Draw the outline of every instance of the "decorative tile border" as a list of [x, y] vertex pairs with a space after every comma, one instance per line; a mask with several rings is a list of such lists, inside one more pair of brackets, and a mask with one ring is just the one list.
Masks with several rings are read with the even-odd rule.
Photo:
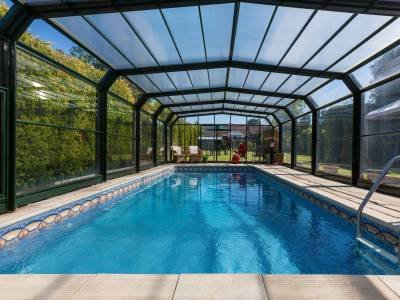
[[[117, 200], [127, 193], [137, 190], [141, 187], [160, 179], [171, 175], [175, 172], [253, 172], [266, 176], [270, 180], [274, 180], [282, 184], [290, 191], [329, 211], [339, 217], [353, 224], [356, 222], [356, 213], [342, 206], [333, 203], [330, 199], [301, 188], [290, 182], [276, 176], [256, 167], [243, 165], [235, 166], [218, 166], [216, 165], [204, 166], [179, 165], [170, 167], [148, 175], [134, 179], [128, 182], [111, 188], [60, 207], [5, 227], [0, 229], [0, 250], [8, 244], [25, 238], [33, 232], [42, 231], [48, 227], [73, 217], [112, 200]], [[399, 252], [399, 238], [398, 234], [390, 229], [377, 224], [368, 219], [363, 218], [363, 222], [362, 229], [386, 245], [390, 246], [394, 252]]]
[[8, 244], [25, 238], [33, 232], [42, 231], [48, 227], [76, 216], [91, 209], [99, 206], [108, 202], [117, 200], [127, 193], [134, 191], [157, 180], [164, 178], [173, 174], [174, 170], [173, 166], [148, 175], [144, 175], [143, 177], [137, 178], [123, 184], [118, 185], [95, 194], [75, 201], [71, 203], [35, 216], [0, 229], [0, 250]]

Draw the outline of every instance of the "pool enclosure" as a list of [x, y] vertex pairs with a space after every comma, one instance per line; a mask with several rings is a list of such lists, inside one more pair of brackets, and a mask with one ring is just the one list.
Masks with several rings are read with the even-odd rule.
[[[228, 162], [240, 143], [248, 144], [247, 162], [260, 163], [268, 161], [266, 150], [271, 141], [275, 141], [279, 152], [284, 153], [284, 165], [314, 174], [364, 187], [370, 186], [389, 159], [400, 152], [400, 19], [400, 4], [395, 1], [347, 0], [280, 1], [264, 0], [245, 2], [217, 1], [138, 1], [0, 0], [0, 132], [1, 136], [0, 163], [0, 211], [5, 212], [45, 198], [159, 165], [171, 162], [170, 145], [179, 145], [185, 149], [190, 145], [197, 145], [204, 150], [209, 162]], [[381, 190], [399, 195], [400, 169], [398, 164], [386, 177]]]

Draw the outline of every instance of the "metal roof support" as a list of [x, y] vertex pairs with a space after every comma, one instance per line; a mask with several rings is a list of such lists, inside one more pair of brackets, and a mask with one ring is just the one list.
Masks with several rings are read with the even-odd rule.
[[292, 67], [288, 67], [265, 64], [234, 61], [213, 61], [211, 62], [207, 62], [184, 64], [169, 65], [165, 66], [148, 67], [132, 69], [124, 69], [120, 70], [121, 75], [127, 76], [132, 75], [137, 75], [173, 72], [197, 70], [223, 68], [234, 68], [267, 72], [272, 72], [288, 74], [295, 74], [304, 76], [319, 77], [332, 79], [336, 79], [341, 77], [344, 73], [306, 69], [301, 69]]
[[108, 91], [117, 78], [118, 76], [117, 72], [112, 69], [108, 70], [100, 81], [97, 88], [97, 97], [98, 113], [96, 119], [96, 130], [102, 133], [100, 134], [96, 134], [96, 168], [98, 173], [101, 174], [103, 181], [107, 180], [107, 119], [107, 101]]
[[163, 105], [159, 105], [161, 106], [156, 110], [152, 116], [152, 131], [151, 144], [153, 149], [152, 153], [152, 157], [154, 166], [157, 166], [157, 129], [158, 123], [157, 125], [157, 120], [159, 116], [164, 109], [165, 108]]
[[242, 93], [258, 95], [265, 96], [273, 96], [277, 97], [286, 98], [306, 100], [307, 98], [306, 96], [297, 94], [281, 93], [277, 93], [257, 90], [240, 88], [236, 88], [228, 87], [229, 88], [221, 87], [215, 88], [191, 89], [187, 90], [173, 91], [153, 93], [149, 93], [148, 96], [153, 98], [171, 96], [176, 96], [192, 94], [204, 93], [221, 92], [226, 92], [224, 91], [231, 92]]
[[17, 85], [16, 72], [16, 42], [29, 26], [33, 20], [26, 9], [23, 6], [15, 4], [0, 21], [0, 34], [2, 37], [0, 40], [0, 86], [5, 88], [2, 95], [5, 109], [1, 112], [0, 118], [5, 120], [4, 137], [1, 133], [1, 143], [3, 146], [4, 155], [0, 157], [3, 161], [0, 164], [1, 168], [0, 172], [4, 174], [5, 180], [1, 183], [0, 190], [4, 191], [4, 196], [7, 202], [7, 210], [11, 211], [15, 210], [17, 206], [16, 199], [16, 89]]
[[[230, 111], [236, 112], [249, 113], [250, 116], [252, 112], [253, 113], [255, 112], [253, 111], [246, 111], [239, 109], [230, 109], [216, 108], [212, 108], [210, 109], [206, 109], [192, 110], [176, 112], [177, 115], [179, 116], [191, 114], [189, 115], [195, 115], [201, 113], [208, 112], [212, 113], [213, 112], [217, 112], [221, 111], [221, 113], [224, 113], [224, 110], [228, 111], [227, 114], [230, 114]], [[257, 112], [255, 113], [261, 115], [265, 114], [266, 116], [270, 114], [265, 112], [261, 113], [257, 113]]]
[[146, 102], [149, 98], [148, 94], [143, 94], [145, 95], [140, 96], [137, 101], [134, 108], [135, 130], [135, 136], [136, 140], [135, 147], [135, 166], [136, 172], [140, 172], [140, 145], [141, 141], [140, 134], [141, 126], [140, 121], [141, 109]]
[[357, 185], [360, 177], [361, 149], [361, 119], [362, 115], [361, 112], [362, 98], [362, 94], [360, 90], [356, 84], [349, 75], [348, 75], [343, 78], [344, 82], [349, 89], [353, 95], [353, 116], [352, 149], [352, 176], [351, 180], [353, 185]]
[[192, 102], [177, 103], [164, 105], [169, 108], [181, 107], [192, 106], [206, 105], [217, 104], [227, 104], [242, 105], [251, 107], [255, 107], [270, 108], [280, 109], [284, 108], [284, 106], [272, 105], [267, 104], [251, 103], [242, 101], [228, 100], [214, 100], [209, 101]]

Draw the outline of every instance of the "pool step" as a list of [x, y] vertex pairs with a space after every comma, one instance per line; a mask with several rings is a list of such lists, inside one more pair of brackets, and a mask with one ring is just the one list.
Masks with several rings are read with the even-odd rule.
[[364, 238], [360, 237], [359, 237], [355, 239], [357, 242], [362, 244], [374, 252], [388, 260], [394, 264], [397, 265], [399, 264], [399, 258], [377, 245], [369, 241]]

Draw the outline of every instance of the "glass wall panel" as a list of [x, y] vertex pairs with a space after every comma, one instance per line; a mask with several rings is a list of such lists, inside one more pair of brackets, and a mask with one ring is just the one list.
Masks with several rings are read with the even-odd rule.
[[131, 81], [124, 77], [119, 76], [117, 79], [110, 87], [110, 91], [121, 97], [125, 99], [129, 102], [133, 104], [137, 102], [138, 98], [143, 95], [143, 92], [136, 87]]
[[[234, 151], [238, 151], [240, 143], [241, 144], [246, 144], [247, 140], [247, 127], [245, 122], [243, 125], [237, 123], [235, 124], [231, 124], [231, 132], [230, 134], [231, 138], [231, 142], [232, 152]], [[244, 119], [246, 119], [245, 116]]]
[[203, 155], [208, 156], [208, 160], [211, 161], [215, 161], [216, 159], [216, 153], [215, 132], [215, 128], [214, 124], [210, 125], [200, 125], [200, 130], [199, 145], [203, 152]]
[[126, 101], [125, 101], [108, 93], [107, 124], [107, 146], [108, 150], [107, 157], [108, 161], [107, 166], [108, 171], [115, 170], [119, 170], [127, 168], [131, 168], [134, 166], [133, 143], [133, 131], [134, 125], [133, 110], [133, 106]]
[[[369, 182], [374, 182], [379, 172], [392, 157], [400, 153], [400, 95], [399, 88], [400, 78], [363, 93], [362, 104], [361, 158], [361, 180]], [[400, 167], [398, 163], [385, 178], [384, 183], [388, 185], [400, 186]]]
[[217, 157], [217, 161], [230, 161], [231, 156], [230, 145], [230, 138], [229, 140], [230, 133], [229, 114], [228, 116], [228, 120], [227, 124], [217, 124], [217, 121], [221, 118], [218, 118], [218, 120], [216, 115], [215, 136], [215, 144]]
[[156, 99], [152, 98], [151, 98], [146, 101], [147, 102], [143, 105], [142, 109], [148, 113], [152, 115], [160, 106], [160, 104]]
[[108, 68], [95, 57], [69, 39], [64, 35], [43, 20], [38, 19], [33, 21], [26, 32], [20, 37], [19, 41], [37, 51], [41, 54], [52, 59], [86, 77], [95, 81], [99, 81], [104, 75]]
[[17, 194], [20, 195], [39, 191], [43, 189], [61, 185], [80, 179], [92, 178], [96, 173], [96, 153], [95, 149], [96, 139], [96, 117], [97, 111], [96, 100], [96, 87], [79, 80], [75, 77], [25, 53], [18, 49], [17, 54], [17, 146], [16, 159], [17, 167], [16, 184]]
[[353, 113], [353, 100], [350, 98], [318, 111], [317, 152], [317, 170], [320, 172], [347, 177], [351, 177], [352, 165], [352, 147]]
[[317, 107], [321, 107], [328, 104], [333, 102], [343, 97], [348, 96], [352, 93], [350, 91], [347, 87], [341, 80], [333, 80], [315, 92], [311, 94], [311, 98], [313, 102]]
[[398, 46], [393, 49], [385, 53], [376, 59], [368, 63], [357, 70], [350, 75], [353, 77], [361, 88], [365, 88], [372, 84], [376, 83], [396, 74], [400, 73], [400, 46]]
[[292, 132], [292, 125], [291, 121], [290, 121], [283, 124], [282, 125], [282, 152], [284, 153], [284, 157], [283, 159], [284, 163], [289, 164], [291, 164], [291, 158]]
[[247, 132], [247, 143], [248, 147], [247, 158], [248, 161], [253, 161], [257, 162], [263, 159], [263, 155], [264, 155], [262, 146], [260, 142], [260, 128], [259, 124], [252, 125], [250, 125], [260, 121], [257, 119], [249, 119], [248, 121]]
[[154, 166], [153, 157], [152, 138], [151, 140], [152, 134], [152, 121], [151, 116], [143, 111], [141, 111], [140, 116], [140, 168], [141, 170], [152, 167]]
[[310, 113], [296, 119], [296, 166], [300, 167], [305, 168], [311, 169], [311, 163], [312, 141], [312, 114]]
[[291, 103], [288, 107], [289, 111], [296, 117], [306, 113], [310, 111], [310, 109], [304, 100], [296, 100], [295, 102]]

